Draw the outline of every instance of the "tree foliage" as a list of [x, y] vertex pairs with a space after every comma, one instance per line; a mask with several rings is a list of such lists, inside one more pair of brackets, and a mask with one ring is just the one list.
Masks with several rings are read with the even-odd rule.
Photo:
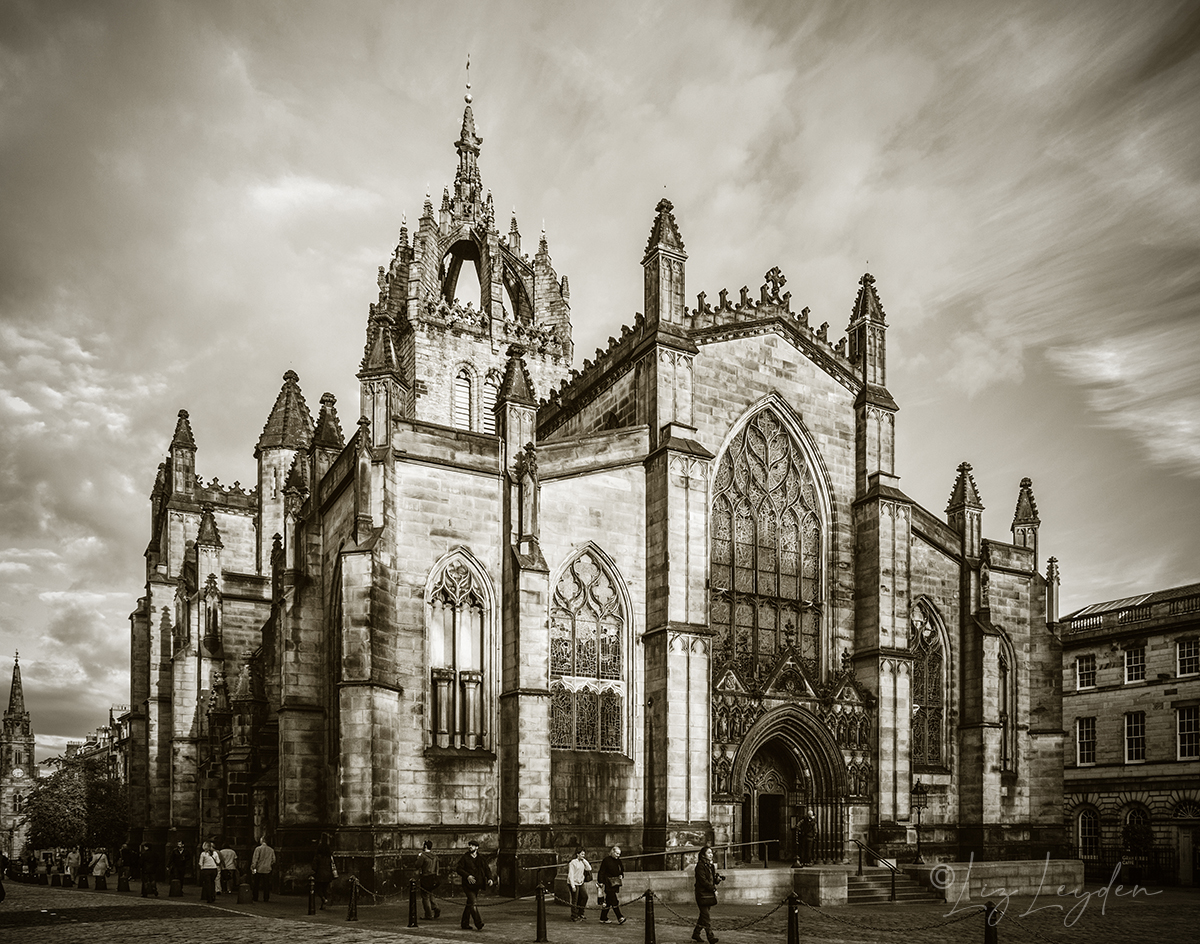
[[34, 782], [25, 807], [25, 820], [29, 825], [29, 843], [35, 848], [84, 846], [90, 848], [115, 847], [125, 840], [129, 826], [129, 809], [125, 787], [97, 765], [67, 760], [52, 776]]

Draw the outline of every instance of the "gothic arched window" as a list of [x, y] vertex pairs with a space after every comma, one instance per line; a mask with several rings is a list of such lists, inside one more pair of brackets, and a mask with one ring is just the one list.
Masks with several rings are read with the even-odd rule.
[[793, 439], [774, 412], [768, 409], [759, 412], [733, 437], [720, 462], [715, 479], [711, 529], [711, 622], [718, 635], [717, 650], [720, 661], [733, 660], [751, 679], [770, 672], [782, 650], [795, 645], [801, 659], [816, 669], [820, 655], [820, 636], [823, 539], [813, 477], [798, 443]]
[[586, 550], [565, 569], [555, 588], [551, 614], [550, 649], [551, 747], [557, 749], [620, 752], [624, 750], [626, 616], [616, 582], [596, 556]]
[[488, 604], [481, 580], [462, 559], [453, 559], [441, 569], [428, 594], [428, 652], [431, 675], [431, 693], [432, 741], [436, 747], [478, 749], [486, 747], [484, 668], [488, 628]]
[[498, 395], [499, 383], [498, 378], [493, 371], [486, 377], [482, 388], [481, 421], [481, 426], [483, 433], [496, 434], [496, 418], [494, 410]]
[[452, 394], [452, 425], [457, 428], [468, 430], [472, 429], [472, 393], [473, 383], [471, 373], [466, 367], [461, 367], [455, 376]]
[[945, 651], [940, 627], [922, 602], [913, 608], [910, 620], [909, 649], [912, 656], [912, 720], [910, 746], [911, 764], [914, 768], [945, 765], [944, 731], [946, 699]]

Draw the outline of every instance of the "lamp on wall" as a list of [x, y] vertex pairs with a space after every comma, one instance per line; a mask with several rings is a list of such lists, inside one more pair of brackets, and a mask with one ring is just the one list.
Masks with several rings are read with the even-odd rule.
[[912, 807], [917, 813], [917, 826], [916, 830], [917, 844], [917, 864], [923, 864], [921, 849], [921, 814], [928, 802], [928, 794], [927, 789], [918, 778], [911, 790], [911, 797]]

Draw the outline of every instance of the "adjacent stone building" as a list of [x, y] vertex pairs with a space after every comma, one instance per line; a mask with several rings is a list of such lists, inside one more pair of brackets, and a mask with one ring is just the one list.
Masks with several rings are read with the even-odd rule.
[[0, 723], [0, 851], [11, 858], [24, 854], [28, 828], [23, 822], [25, 802], [37, 773], [35, 762], [35, 742], [30, 715], [25, 706], [19, 661], [19, 657], [15, 655], [8, 704]]
[[1087, 606], [1064, 618], [1062, 623], [1064, 694], [1064, 720], [1070, 735], [1065, 746], [1064, 769], [1066, 812], [1078, 853], [1097, 878], [1108, 878], [1117, 860], [1138, 861], [1164, 881], [1176, 878], [1183, 884], [1200, 883], [1200, 583]]
[[[481, 144], [469, 100], [457, 142], [458, 169], [437, 210], [428, 195], [414, 232], [403, 226], [369, 311], [354, 424], [344, 433], [332, 395], [322, 395], [314, 420], [295, 373], [288, 371], [256, 446], [257, 481], [246, 487], [201, 478], [191, 421], [183, 410], [152, 492], [146, 590], [133, 614], [129, 776], [145, 837], [154, 842], [226, 834], [244, 847], [268, 831], [286, 864], [307, 862], [316, 835], [331, 832], [339, 859], [377, 889], [392, 889], [426, 837], [448, 849], [475, 835], [497, 851], [503, 889], [529, 887], [539, 866], [579, 844], [652, 853], [715, 839], [790, 859], [803, 810], [817, 814], [819, 857], [841, 861], [853, 836], [903, 855], [914, 839], [909, 793], [918, 778], [930, 791], [924, 843], [946, 855], [1034, 855], [1063, 841], [1060, 649], [1050, 626], [1056, 579], [1038, 573], [1039, 520], [1029, 479], [1020, 483], [1010, 536], [984, 539], [982, 502], [967, 463], [959, 465], [944, 519], [919, 506], [900, 489], [894, 457], [898, 407], [887, 388], [886, 317], [872, 276], [862, 276], [842, 340], [793, 309], [783, 273], [771, 267], [760, 289], [686, 295], [687, 251], [669, 201], [656, 206], [643, 259], [644, 311], [575, 369], [570, 288], [553, 267], [545, 233], [527, 253], [515, 216], [503, 234], [478, 167]], [[457, 285], [463, 268], [477, 275], [480, 296], [463, 303]]]

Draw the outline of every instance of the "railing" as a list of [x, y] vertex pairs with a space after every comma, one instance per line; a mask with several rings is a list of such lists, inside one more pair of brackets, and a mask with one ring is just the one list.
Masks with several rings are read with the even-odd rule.
[[863, 873], [863, 866], [862, 855], [864, 850], [873, 856], [877, 863], [881, 864], [889, 869], [891, 874], [891, 884], [889, 901], [894, 902], [896, 898], [896, 890], [895, 886], [896, 878], [899, 873], [898, 869], [879, 853], [851, 836], [851, 841], [855, 843], [859, 849], [857, 875], [861, 877]]
[[[685, 870], [684, 857], [690, 853], [699, 852], [704, 846], [686, 846], [682, 847], [669, 847], [659, 852], [620, 856], [622, 862], [662, 857], [666, 866], [668, 857], [679, 855], [679, 871]], [[751, 846], [762, 846], [764, 869], [767, 865], [766, 846], [771, 843], [780, 843], [779, 839], [769, 839], [750, 842], [718, 844], [711, 844], [709, 848], [723, 851], [722, 868], [728, 869], [728, 853], [730, 849]], [[571, 862], [571, 858], [542, 865], [521, 867], [521, 871], [535, 871], [562, 868]]]
[[1118, 612], [1118, 620], [1119, 624], [1123, 624], [1151, 619], [1152, 617], [1152, 606], [1146, 605], [1122, 610]]
[[1084, 865], [1085, 881], [1102, 883], [1110, 880], [1117, 869], [1121, 871], [1118, 882], [1137, 882], [1159, 885], [1174, 885], [1179, 883], [1179, 852], [1174, 846], [1156, 845], [1135, 853], [1116, 845], [1098, 845], [1082, 851], [1077, 847], [1070, 848], [1071, 857], [1080, 859]]

